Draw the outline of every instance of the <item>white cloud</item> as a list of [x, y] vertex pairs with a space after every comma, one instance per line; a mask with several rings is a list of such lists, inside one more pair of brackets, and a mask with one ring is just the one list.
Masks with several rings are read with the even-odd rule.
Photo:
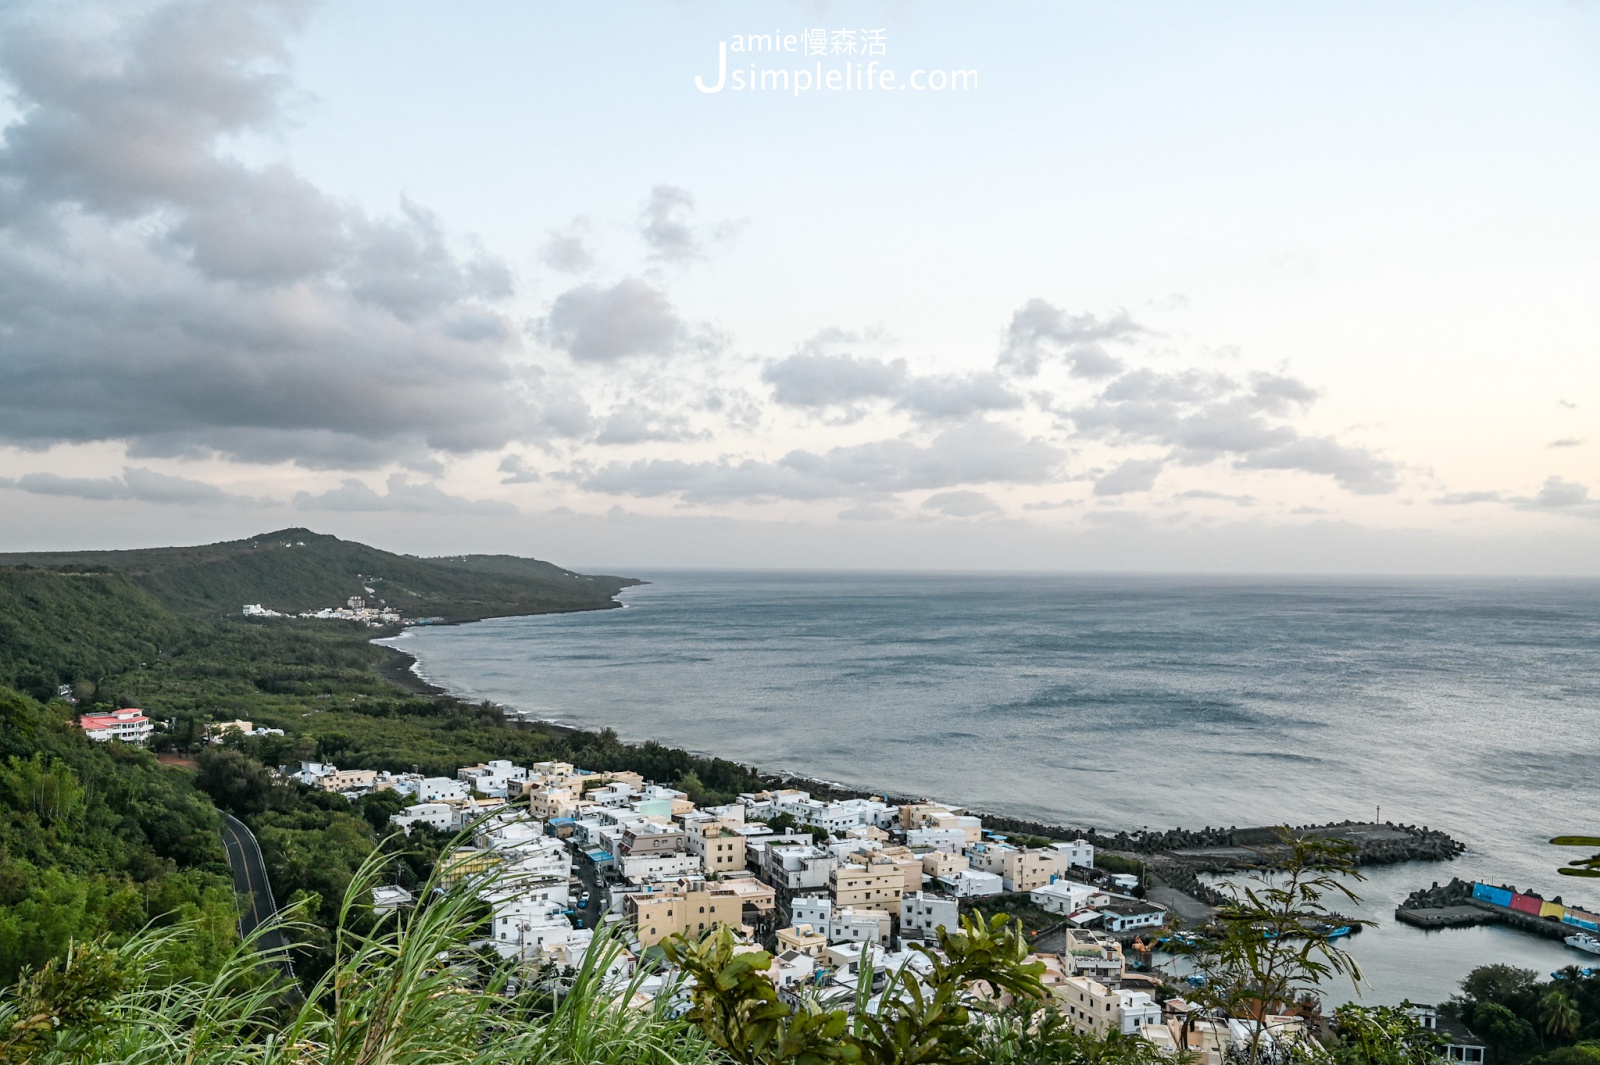
[[471, 500], [446, 493], [434, 484], [426, 482], [410, 482], [404, 474], [393, 474], [387, 479], [386, 492], [380, 494], [358, 479], [345, 479], [340, 486], [318, 494], [299, 492], [294, 499], [294, 508], [305, 511], [365, 512], [393, 512], [496, 516], [515, 515], [518, 511], [512, 504], [498, 501]]

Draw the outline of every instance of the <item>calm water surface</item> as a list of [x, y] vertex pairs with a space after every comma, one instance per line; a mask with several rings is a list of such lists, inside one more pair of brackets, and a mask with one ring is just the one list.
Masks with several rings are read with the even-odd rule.
[[1378, 926], [1354, 941], [1371, 980], [1367, 1000], [1442, 999], [1471, 965], [1504, 960], [1546, 971], [1582, 957], [1559, 944], [1495, 928], [1423, 933], [1393, 923], [1392, 908], [1410, 889], [1452, 876], [1508, 882], [1600, 905], [1600, 888], [1557, 881], [1559, 853], [1544, 842], [1556, 832], [1600, 829], [1596, 728], [1600, 706], [1600, 582], [665, 572], [622, 594], [627, 609], [411, 630], [397, 640], [431, 680], [469, 699], [489, 699], [546, 717], [870, 788], [933, 796], [986, 809], [1099, 828], [1235, 825], [1373, 818], [1443, 827], [1471, 848], [1453, 865], [1416, 864], [1379, 871], [1361, 888]]

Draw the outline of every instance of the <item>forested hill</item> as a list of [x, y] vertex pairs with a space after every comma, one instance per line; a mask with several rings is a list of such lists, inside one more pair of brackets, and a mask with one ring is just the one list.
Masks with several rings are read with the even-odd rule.
[[615, 607], [615, 593], [638, 582], [627, 578], [576, 574], [547, 562], [504, 555], [468, 555], [434, 559], [402, 555], [298, 528], [212, 545], [116, 551], [0, 553], [0, 581], [14, 578], [19, 566], [79, 574], [102, 573], [122, 575], [169, 610], [189, 616], [237, 615], [244, 603], [260, 603], [279, 612], [295, 612], [342, 605], [353, 595], [391, 607], [407, 617], [437, 617], [450, 621]]

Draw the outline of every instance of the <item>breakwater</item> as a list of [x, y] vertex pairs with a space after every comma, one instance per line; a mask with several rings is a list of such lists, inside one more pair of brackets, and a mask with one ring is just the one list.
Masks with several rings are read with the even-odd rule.
[[1394, 912], [1396, 920], [1425, 930], [1493, 924], [1503, 925], [1548, 938], [1563, 939], [1577, 932], [1600, 933], [1600, 915], [1564, 903], [1560, 895], [1547, 899], [1534, 892], [1519, 892], [1514, 887], [1488, 884], [1452, 878], [1449, 883], [1413, 891]]

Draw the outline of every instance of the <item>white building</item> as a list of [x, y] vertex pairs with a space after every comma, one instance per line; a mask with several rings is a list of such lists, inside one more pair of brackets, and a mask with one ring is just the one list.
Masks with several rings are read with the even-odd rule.
[[402, 829], [408, 836], [413, 825], [423, 823], [443, 832], [450, 831], [454, 818], [455, 810], [451, 804], [440, 802], [415, 804], [393, 814], [390, 819], [390, 825]]
[[105, 713], [85, 714], [80, 716], [79, 724], [88, 738], [101, 742], [115, 740], [119, 742], [141, 745], [147, 742], [154, 733], [154, 725], [141, 710], [129, 708]]
[[414, 774], [405, 774], [395, 779], [394, 788], [403, 794], [414, 796], [418, 802], [424, 803], [469, 798], [470, 793], [467, 785], [464, 781], [443, 777], [424, 777]]
[[848, 943], [874, 943], [880, 946], [887, 946], [892, 928], [891, 914], [875, 910], [856, 910], [850, 907], [844, 907], [834, 911], [827, 927], [829, 944]]
[[1148, 927], [1157, 927], [1165, 923], [1167, 911], [1161, 906], [1135, 899], [1129, 899], [1117, 896], [1107, 905], [1096, 907], [1101, 911], [1106, 931], [1117, 933]]
[[968, 841], [966, 830], [959, 828], [918, 828], [906, 831], [906, 846], [917, 849], [926, 848], [953, 854], [964, 854]]
[[1094, 846], [1084, 839], [1068, 842], [1053, 842], [1048, 849], [1055, 852], [1065, 863], [1066, 867], [1092, 868], [1094, 864]]
[[563, 914], [560, 905], [539, 900], [517, 898], [504, 900], [494, 906], [491, 930], [494, 947], [502, 957], [537, 961], [557, 947], [567, 946], [575, 929]]
[[812, 845], [797, 843], [784, 844], [768, 843], [761, 849], [760, 877], [779, 892], [796, 892], [828, 888], [830, 877], [837, 863], [831, 854]]
[[1003, 878], [997, 874], [968, 869], [959, 871], [952, 875], [940, 878], [950, 895], [958, 898], [979, 897], [1003, 893]]
[[1075, 881], [1059, 880], [1035, 889], [1029, 893], [1030, 902], [1049, 913], [1066, 916], [1088, 907], [1095, 898], [1109, 902], [1109, 897], [1095, 887]]
[[458, 770], [457, 777], [480, 795], [506, 797], [512, 794], [520, 794], [531, 773], [529, 769], [517, 766], [507, 760], [493, 760], [487, 763]]
[[900, 911], [900, 931], [903, 936], [931, 940], [936, 938], [937, 930], [941, 927], [954, 931], [959, 930], [959, 904], [955, 899], [925, 892], [911, 892], [902, 897]]
[[804, 896], [792, 899], [789, 905], [790, 921], [792, 925], [806, 924], [825, 935], [833, 912], [833, 904], [831, 898]]
[[689, 853], [654, 855], [647, 854], [625, 855], [618, 859], [617, 867], [623, 878], [633, 885], [654, 881], [675, 880], [684, 876], [699, 875], [704, 872], [703, 863], [697, 855]]

